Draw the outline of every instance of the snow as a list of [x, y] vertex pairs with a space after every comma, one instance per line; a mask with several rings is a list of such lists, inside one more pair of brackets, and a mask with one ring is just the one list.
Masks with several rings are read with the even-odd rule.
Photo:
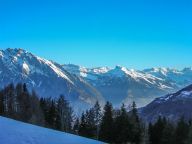
[[17, 69], [21, 67], [22, 71], [27, 75], [35, 73], [39, 73], [43, 75], [46, 75], [47, 71], [42, 70], [42, 67], [41, 67], [43, 64], [47, 66], [50, 70], [54, 72], [57, 76], [67, 80], [69, 82], [73, 84], [73, 83], [68, 77], [63, 70], [62, 70], [53, 63], [51, 61], [41, 58], [30, 53], [20, 48], [18, 49], [16, 48], [14, 49], [9, 48], [5, 50], [0, 50], [0, 57], [3, 63], [7, 65], [11, 71], [17, 71]]
[[192, 94], [192, 91], [182, 91], [181, 94], [186, 95], [188, 96]]
[[[173, 88], [166, 84], [164, 79], [155, 75], [151, 74], [150, 72], [140, 71], [132, 69], [128, 69], [119, 65], [118, 65], [114, 68], [103, 67], [93, 68], [86, 68], [81, 66], [70, 64], [66, 65], [63, 65], [63, 68], [71, 73], [84, 78], [90, 81], [90, 79], [92, 83], [95, 87], [97, 84], [98, 80], [104, 79], [105, 77], [112, 78], [124, 78], [128, 77], [138, 82], [145, 82], [146, 85], [155, 85], [161, 89], [171, 89]], [[162, 68], [161, 70], [166, 72], [167, 70], [168, 69]], [[101, 85], [106, 85], [106, 84], [103, 80], [103, 84], [100, 80]], [[155, 71], [159, 71], [159, 69], [155, 69]]]
[[73, 84], [73, 82], [65, 75], [63, 71], [56, 66], [50, 61], [36, 56], [36, 57], [39, 61], [44, 63], [50, 67], [58, 76], [59, 77], [61, 77], [67, 80], [71, 83]]
[[98, 68], [93, 68], [92, 70], [95, 74], [99, 74], [106, 73], [111, 69], [107, 67], [100, 67]]
[[85, 78], [89, 80], [97, 80], [99, 75], [102, 74], [106, 73], [106, 72], [110, 69], [106, 67], [92, 68], [93, 69], [83, 67], [81, 66], [70, 64], [66, 65], [63, 65], [63, 67], [65, 70], [70, 72], [71, 73], [81, 77]]
[[4, 52], [0, 51], [0, 57], [3, 57], [3, 53]]
[[159, 84], [160, 88], [163, 89], [173, 89], [171, 87], [161, 84]]
[[162, 97], [157, 98], [155, 101], [157, 103], [162, 103], [170, 100], [170, 99], [174, 100], [178, 100], [183, 99], [181, 100], [186, 99], [192, 99], [192, 91], [181, 91], [180, 93], [176, 95], [174, 94], [167, 95]]
[[102, 142], [97, 141], [81, 137], [70, 134], [49, 129], [36, 126], [29, 124], [24, 123], [6, 118], [2, 117], [0, 117], [0, 144], [86, 144], [102, 144]]
[[40, 81], [37, 87], [40, 87], [42, 83], [42, 81]]
[[156, 99], [155, 100], [156, 103], [162, 103], [167, 101], [174, 95], [167, 95]]
[[24, 70], [25, 74], [29, 74], [30, 70], [28, 65], [27, 65], [25, 61], [22, 66], [23, 68], [23, 72]]
[[33, 86], [33, 88], [36, 84], [32, 79], [31, 83]]

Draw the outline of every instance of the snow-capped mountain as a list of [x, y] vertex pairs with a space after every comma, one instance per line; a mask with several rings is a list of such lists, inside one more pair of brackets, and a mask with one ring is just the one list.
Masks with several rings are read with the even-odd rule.
[[185, 87], [187, 85], [191, 84], [192, 80], [192, 68], [185, 68], [182, 70], [173, 69], [165, 68], [151, 68], [153, 69], [148, 69], [144, 70], [145, 73], [154, 75], [155, 76], [163, 79], [168, 82], [174, 84], [172, 85], [176, 85], [179, 88]]
[[170, 120], [176, 121], [182, 117], [183, 117], [187, 120], [189, 120], [191, 118], [192, 114], [192, 85], [190, 85], [175, 93], [169, 94], [165, 96], [157, 98], [152, 102], [145, 107], [144, 107], [139, 110], [140, 112], [141, 117], [146, 121], [149, 122], [154, 122], [160, 116], [168, 118]]
[[183, 70], [179, 70], [166, 68], [156, 68], [148, 69], [141, 71], [131, 69], [131, 70], [125, 67], [117, 66], [113, 68], [104, 67], [88, 69], [90, 68], [81, 67], [76, 65], [68, 64], [70, 65], [63, 65], [63, 68], [72, 73], [81, 77], [88, 82], [93, 86], [104, 96], [106, 100], [113, 102], [113, 104], [117, 105], [122, 103], [122, 102], [130, 104], [134, 100], [139, 106], [143, 106], [147, 104], [155, 98], [167, 94], [165, 93], [170, 93], [183, 87], [188, 85], [188, 84], [192, 83], [192, 71], [189, 67]]
[[0, 51], [0, 80], [1, 84], [0, 87], [2, 88], [10, 83], [14, 83], [15, 84], [21, 82], [26, 83], [30, 90], [35, 89], [39, 95], [45, 97], [57, 97], [62, 94], [76, 106], [80, 109], [92, 104], [94, 104], [98, 99], [102, 103], [104, 103], [104, 100], [101, 94], [92, 86], [81, 78], [71, 74], [64, 70], [62, 66], [56, 63], [39, 57], [34, 55], [33, 54], [22, 49], [14, 49], [8, 48], [8, 49]]
[[148, 69], [141, 71], [137, 70], [129, 69], [125, 67], [117, 66], [113, 68], [106, 67], [90, 68], [83, 67], [71, 64], [65, 65], [61, 65], [55, 62], [41, 58], [33, 54], [22, 49], [12, 49], [10, 48], [5, 50], [0, 50], [0, 83], [1, 81], [0, 89], [12, 82], [15, 84], [21, 82], [27, 84], [30, 90], [35, 89], [40, 96], [47, 97], [51, 96], [53, 97], [57, 97], [61, 94], [65, 95], [67, 99], [71, 101], [73, 105], [77, 106], [77, 109], [80, 110], [88, 105], [91, 105], [97, 101], [98, 99], [102, 105], [106, 101], [111, 101], [113, 105], [118, 106], [122, 103], [129, 104], [135, 101], [139, 107], [146, 105], [150, 102], [155, 98], [159, 97], [177, 90], [188, 85], [188, 84], [192, 83], [192, 68], [186, 68], [182, 70], [171, 69], [167, 68], [156, 68]]

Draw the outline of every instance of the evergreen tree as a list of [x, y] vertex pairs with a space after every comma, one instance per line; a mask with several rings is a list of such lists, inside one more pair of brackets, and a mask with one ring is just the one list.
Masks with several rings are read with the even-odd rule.
[[125, 107], [124, 103], [121, 108], [120, 115], [118, 115], [115, 117], [113, 130], [114, 134], [113, 132], [114, 137], [113, 138], [113, 142], [121, 144], [122, 143], [126, 143], [131, 142], [130, 127], [130, 123], [129, 119], [128, 114], [125, 108]]
[[54, 100], [52, 100], [51, 103], [50, 107], [47, 114], [47, 122], [49, 126], [50, 127], [55, 129], [56, 127], [56, 120], [57, 116], [56, 105]]
[[44, 117], [43, 112], [40, 106], [40, 102], [38, 97], [35, 91], [33, 89], [32, 94], [30, 97], [31, 109], [32, 114], [30, 119], [29, 120], [30, 123], [34, 124], [43, 125], [44, 121]]
[[85, 115], [86, 114], [82, 113], [81, 120], [79, 127], [79, 131], [78, 132], [80, 136], [87, 137], [88, 134], [86, 133], [88, 133], [87, 130], [88, 132], [87, 127], [88, 127], [86, 121]]
[[131, 127], [130, 129], [131, 137], [131, 142], [137, 144], [139, 144], [141, 142], [142, 138], [142, 129], [141, 124], [137, 111], [136, 103], [134, 102], [133, 101], [132, 108], [132, 109], [130, 113], [130, 121], [131, 125], [130, 123]]
[[60, 118], [60, 120], [59, 120], [61, 123], [61, 130], [67, 132], [71, 132], [72, 130], [73, 113], [72, 109], [69, 104], [67, 100], [66, 101], [63, 95], [61, 95], [58, 100], [57, 104], [58, 118]]
[[175, 142], [173, 143], [178, 144], [185, 144], [186, 142], [189, 131], [189, 127], [188, 129], [189, 125], [184, 121], [184, 117], [182, 117], [179, 121], [176, 128], [175, 134], [174, 138], [175, 136]]
[[15, 96], [14, 91], [15, 93], [14, 85], [12, 84], [10, 84], [1, 91], [2, 95], [2, 105], [4, 106], [3, 111], [4, 111], [4, 115], [8, 117], [14, 118], [15, 110], [15, 105], [16, 107], [15, 102]]
[[14, 118], [15, 110], [15, 98], [16, 100], [15, 93], [15, 89], [13, 84], [9, 84], [11, 85], [8, 85], [7, 90], [7, 94], [6, 92], [7, 98], [7, 102], [6, 100], [7, 106], [7, 113], [6, 113], [8, 117]]
[[73, 128], [73, 130], [74, 134], [79, 135], [79, 131], [80, 123], [79, 118], [76, 118]]
[[149, 140], [150, 144], [161, 144], [162, 134], [163, 136], [163, 131], [165, 126], [164, 122], [160, 116], [157, 121], [154, 125], [150, 124], [149, 127], [149, 138], [150, 136]]
[[[49, 113], [52, 103], [52, 99], [50, 98], [41, 98], [40, 101], [40, 106], [43, 113], [45, 123], [44, 121], [44, 125], [47, 127], [50, 127], [49, 120]], [[57, 128], [59, 131], [58, 127]]]
[[102, 118], [100, 129], [99, 136], [99, 140], [110, 143], [113, 141], [113, 136], [114, 138], [113, 133], [113, 113], [112, 113], [113, 111], [112, 104], [108, 102], [107, 102], [104, 108], [104, 116]]
[[189, 132], [187, 139], [186, 144], [192, 144], [192, 125], [190, 125]]
[[148, 126], [148, 142], [149, 144], [153, 144], [153, 140], [154, 142], [153, 137], [153, 132], [154, 134], [153, 128], [153, 124], [150, 122]]
[[173, 140], [174, 134], [174, 128], [172, 124], [168, 122], [165, 124], [165, 126], [163, 130], [161, 140], [161, 144], [170, 144], [174, 143], [174, 138]]
[[91, 138], [96, 138], [96, 133], [97, 127], [95, 121], [95, 113], [94, 108], [89, 109], [91, 110], [86, 111], [86, 115], [85, 115], [87, 126], [88, 137]]
[[0, 91], [0, 115], [4, 115], [4, 96], [2, 91]]
[[30, 99], [30, 93], [29, 95], [26, 85], [27, 84], [23, 84], [23, 86], [22, 90], [23, 90], [21, 94], [17, 95], [18, 107], [18, 115], [21, 121], [28, 122], [32, 114]]
[[101, 121], [102, 115], [101, 108], [99, 102], [97, 101], [94, 106], [93, 108], [94, 112], [94, 116], [95, 116], [94, 120], [96, 128], [96, 133], [95, 131], [96, 139], [100, 138], [99, 137], [99, 129]]

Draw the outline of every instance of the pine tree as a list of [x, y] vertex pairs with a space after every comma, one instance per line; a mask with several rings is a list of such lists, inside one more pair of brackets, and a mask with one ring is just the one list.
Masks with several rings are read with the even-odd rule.
[[80, 124], [79, 118], [76, 118], [73, 128], [73, 133], [77, 135], [79, 135], [79, 132], [78, 134], [79, 130]]
[[150, 124], [149, 127], [149, 135], [150, 139], [149, 137], [150, 144], [161, 144], [162, 134], [163, 136], [163, 131], [165, 126], [164, 122], [160, 116], [157, 121], [154, 125]]
[[[49, 96], [49, 98], [41, 98], [40, 101], [40, 106], [43, 113], [44, 121], [44, 126], [49, 127], [50, 127], [49, 120], [49, 112], [52, 104], [52, 100]], [[57, 128], [59, 131], [58, 127]]]
[[8, 117], [14, 118], [15, 106], [15, 96], [14, 91], [15, 93], [14, 85], [12, 84], [10, 84], [2, 90], [2, 103], [4, 106], [4, 115]]
[[141, 142], [142, 138], [142, 129], [141, 124], [137, 111], [136, 103], [134, 102], [133, 101], [132, 108], [132, 109], [130, 113], [130, 119], [131, 127], [130, 129], [131, 133], [130, 131], [131, 135], [131, 142], [137, 144], [139, 144]]
[[97, 101], [94, 106], [93, 108], [94, 112], [95, 119], [94, 120], [96, 128], [96, 133], [95, 131], [96, 139], [100, 138], [99, 137], [99, 129], [102, 117], [101, 107], [98, 101]]
[[128, 114], [125, 108], [125, 105], [123, 104], [120, 111], [120, 114], [115, 117], [114, 122], [113, 133], [114, 137], [113, 138], [113, 142], [121, 144], [122, 143], [126, 143], [131, 142], [130, 127], [131, 129], [130, 124], [130, 123], [129, 119]]
[[79, 131], [78, 132], [80, 136], [87, 137], [88, 134], [86, 133], [88, 133], [87, 130], [88, 132], [87, 127], [88, 127], [86, 121], [85, 115], [86, 114], [82, 113], [81, 120], [79, 127]]
[[50, 107], [47, 114], [47, 122], [49, 126], [50, 127], [55, 129], [56, 127], [56, 120], [57, 116], [56, 105], [54, 100], [52, 100], [51, 103]]
[[32, 113], [31, 105], [30, 100], [30, 95], [27, 89], [26, 84], [23, 84], [23, 86], [21, 94], [17, 95], [17, 100], [19, 109], [18, 107], [18, 117], [19, 117], [21, 121], [28, 122], [30, 120]]
[[104, 108], [104, 116], [102, 118], [100, 129], [99, 136], [99, 140], [110, 143], [111, 142], [113, 141], [113, 113], [112, 113], [113, 111], [112, 104], [108, 102], [107, 102]]
[[154, 142], [153, 137], [153, 132], [154, 134], [153, 128], [153, 124], [150, 122], [148, 126], [148, 142], [149, 144], [153, 144], [153, 140]]
[[73, 113], [72, 109], [69, 104], [67, 100], [66, 101], [63, 95], [61, 95], [58, 100], [57, 105], [57, 109], [59, 116], [61, 124], [61, 130], [67, 132], [71, 132], [72, 130]]
[[96, 138], [96, 132], [97, 128], [95, 122], [95, 115], [94, 111], [95, 113], [94, 108], [89, 109], [91, 110], [86, 111], [85, 117], [86, 119], [87, 127], [88, 137], [91, 138]]
[[7, 107], [8, 105], [7, 110], [7, 116], [13, 118], [14, 118], [15, 110], [15, 97], [16, 99], [15, 94], [15, 89], [13, 84], [9, 84], [11, 85], [8, 85], [7, 89], [7, 93], [6, 94], [8, 98], [7, 99]]
[[173, 143], [178, 144], [185, 144], [186, 142], [187, 137], [189, 132], [189, 127], [188, 129], [189, 125], [184, 121], [184, 117], [182, 117], [179, 121], [176, 128], [175, 134], [174, 138], [175, 136], [175, 142]]
[[0, 115], [4, 115], [4, 96], [2, 91], [0, 91]]
[[30, 103], [31, 107], [30, 108], [32, 113], [31, 118], [29, 120], [30, 123], [34, 124], [43, 125], [44, 121], [44, 117], [43, 112], [40, 106], [40, 102], [38, 97], [35, 91], [33, 89], [32, 94], [30, 97], [30, 101], [31, 105]]
[[174, 134], [174, 128], [172, 124], [168, 122], [167, 121], [163, 130], [161, 140], [161, 144], [171, 144], [175, 142], [173, 141], [174, 139], [173, 140]]
[[192, 125], [190, 125], [189, 132], [187, 139], [186, 144], [192, 144]]

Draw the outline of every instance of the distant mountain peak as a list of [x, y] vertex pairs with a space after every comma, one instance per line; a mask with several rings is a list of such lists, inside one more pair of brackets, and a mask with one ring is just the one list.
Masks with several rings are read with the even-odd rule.
[[4, 50], [0, 50], [3, 51], [6, 53], [9, 53], [11, 55], [19, 55], [28, 53], [30, 53], [25, 50], [21, 48], [8, 48]]
[[[51, 70], [60, 77], [61, 77], [67, 80], [71, 83], [73, 83], [66, 75], [63, 71], [52, 62], [43, 58], [38, 57], [27, 51], [23, 49], [19, 48], [9, 48], [5, 50], [1, 50], [1, 55], [3, 55], [2, 59], [3, 63], [7, 65], [8, 63], [9, 69], [11, 69], [17, 71], [17, 69], [20, 69], [23, 73], [23, 74], [27, 75], [35, 73], [38, 73], [46, 75], [46, 73], [50, 70]], [[46, 71], [42, 70], [41, 71], [42, 67], [45, 67], [43, 68], [48, 70]]]

